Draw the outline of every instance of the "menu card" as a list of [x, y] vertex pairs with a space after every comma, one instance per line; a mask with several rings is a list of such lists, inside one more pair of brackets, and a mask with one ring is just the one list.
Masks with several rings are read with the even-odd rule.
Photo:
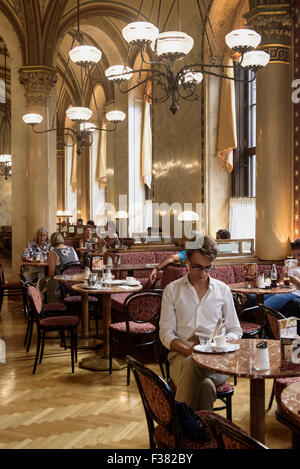
[[284, 319], [278, 321], [280, 333], [280, 368], [283, 370], [300, 370], [300, 336], [297, 335], [297, 317], [291, 317]]

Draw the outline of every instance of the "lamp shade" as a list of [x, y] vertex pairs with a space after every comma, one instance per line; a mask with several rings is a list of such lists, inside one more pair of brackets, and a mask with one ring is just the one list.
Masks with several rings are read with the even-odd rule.
[[123, 28], [122, 33], [125, 40], [130, 44], [136, 45], [149, 44], [153, 41], [155, 41], [159, 33], [159, 29], [152, 24], [152, 23], [140, 21], [136, 21], [138, 22], [133, 22], [128, 24], [127, 26]]
[[9, 154], [1, 154], [0, 157], [0, 163], [5, 164], [8, 166], [11, 166], [11, 155]]
[[95, 64], [100, 61], [101, 57], [102, 57], [102, 53], [100, 50], [93, 46], [87, 45], [81, 45], [74, 48], [69, 51], [69, 55], [72, 61], [76, 64], [82, 66], [90, 66]]
[[105, 76], [106, 76], [108, 80], [118, 83], [124, 82], [129, 80], [131, 79], [133, 75], [132, 70], [130, 67], [122, 65], [116, 65], [109, 67], [105, 72]]
[[244, 52], [249, 51], [256, 48], [260, 44], [261, 40], [261, 36], [256, 32], [252, 30], [248, 29], [239, 29], [231, 32], [225, 36], [225, 40], [227, 45], [232, 49], [239, 52]]
[[80, 124], [80, 131], [90, 132], [91, 133], [95, 131], [96, 127], [96, 125], [92, 123], [88, 122], [85, 122]]
[[196, 212], [192, 211], [189, 211], [188, 210], [181, 212], [178, 216], [178, 220], [181, 221], [197, 221], [199, 220], [199, 216]]
[[126, 118], [126, 114], [121, 111], [115, 110], [114, 111], [110, 111], [107, 113], [106, 114], [106, 118], [108, 121], [117, 123], [122, 121]]
[[22, 119], [26, 124], [30, 124], [33, 125], [41, 123], [43, 119], [43, 116], [39, 114], [35, 113], [29, 113], [24, 115], [23, 115]]
[[128, 219], [129, 217], [127, 212], [123, 210], [119, 210], [121, 211], [116, 212], [115, 218], [118, 219]]
[[88, 120], [92, 117], [93, 113], [89, 108], [83, 107], [70, 107], [66, 112], [67, 117], [72, 121], [76, 122], [83, 122]]
[[[177, 60], [182, 58], [188, 54], [191, 50], [193, 48], [194, 42], [193, 38], [185, 33], [180, 31], [168, 31], [159, 34], [157, 40], [157, 53], [158, 57], [165, 58], [169, 60]], [[152, 49], [155, 50], [155, 41], [151, 45]]]
[[244, 54], [241, 64], [245, 69], [256, 70], [266, 66], [268, 63], [270, 59], [270, 55], [264, 51], [258, 51], [254, 50], [256, 51], [251, 51]]

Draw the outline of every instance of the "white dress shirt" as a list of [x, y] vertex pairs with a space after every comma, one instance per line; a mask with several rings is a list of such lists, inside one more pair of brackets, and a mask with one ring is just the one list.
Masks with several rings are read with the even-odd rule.
[[200, 301], [196, 290], [190, 282], [187, 275], [186, 276], [172, 282], [164, 288], [160, 320], [160, 340], [166, 348], [170, 350], [170, 344], [175, 339], [179, 339], [188, 347], [194, 345], [188, 340], [199, 325], [203, 326], [213, 332], [217, 323], [218, 319], [223, 317], [225, 321], [223, 333], [229, 339], [237, 339], [241, 338], [243, 333], [236, 312], [231, 291], [229, 287], [223, 282], [209, 277], [209, 286], [207, 291]]

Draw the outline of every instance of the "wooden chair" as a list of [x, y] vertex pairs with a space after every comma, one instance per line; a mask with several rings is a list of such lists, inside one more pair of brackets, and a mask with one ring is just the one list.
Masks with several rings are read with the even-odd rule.
[[[132, 371], [140, 394], [144, 409], [148, 428], [149, 442], [150, 449], [154, 450], [155, 448], [168, 449], [217, 449], [219, 444], [212, 427], [210, 427], [209, 418], [215, 415], [213, 412], [205, 411], [195, 411], [195, 413], [200, 419], [205, 426], [208, 439], [196, 440], [191, 440], [184, 437], [180, 429], [174, 393], [170, 387], [164, 380], [151, 370], [130, 356], [126, 356], [126, 360]], [[245, 432], [228, 420], [218, 415], [218, 420], [234, 430], [233, 436], [237, 435], [243, 437], [248, 441], [252, 440]], [[237, 447], [233, 443], [232, 448]]]
[[[6, 282], [5, 279], [4, 270], [2, 265], [0, 262], [0, 314], [1, 312], [4, 296], [10, 297], [17, 296], [21, 296], [22, 294], [23, 300], [23, 305], [25, 305], [25, 295], [23, 287], [23, 285], [20, 281], [12, 282]], [[24, 314], [26, 315], [25, 308], [24, 310]]]
[[[283, 314], [276, 310], [263, 304], [258, 305], [261, 307], [265, 314], [267, 322], [267, 333], [269, 338], [277, 340], [280, 340], [280, 332], [279, 327], [278, 320], [285, 319], [287, 318]], [[282, 391], [285, 387], [289, 385], [300, 380], [300, 377], [289, 377], [285, 378], [274, 378], [273, 385], [270, 399], [267, 410], [270, 410], [272, 406], [275, 395], [279, 399]]]
[[[114, 344], [117, 343], [126, 347], [126, 354], [130, 354], [135, 350], [155, 345], [158, 353], [159, 365], [164, 376], [163, 364], [160, 351], [159, 333], [158, 329], [159, 323], [162, 294], [162, 290], [157, 289], [155, 290], [144, 290], [140, 292], [131, 294], [125, 299], [123, 311], [124, 321], [111, 324], [109, 327], [109, 372], [112, 373], [112, 360], [114, 352]], [[130, 367], [128, 364], [127, 369], [127, 385], [130, 385]]]
[[45, 342], [47, 338], [47, 332], [58, 332], [64, 340], [65, 331], [69, 333], [71, 340], [71, 359], [72, 373], [74, 373], [74, 363], [77, 362], [77, 328], [79, 324], [79, 318], [76, 316], [64, 316], [44, 317], [43, 306], [39, 292], [36, 286], [28, 282], [25, 287], [25, 289], [28, 299], [29, 308], [31, 312], [35, 317], [35, 321], [37, 328], [37, 344], [36, 353], [33, 370], [33, 374], [35, 374], [38, 362], [41, 364], [44, 350]]

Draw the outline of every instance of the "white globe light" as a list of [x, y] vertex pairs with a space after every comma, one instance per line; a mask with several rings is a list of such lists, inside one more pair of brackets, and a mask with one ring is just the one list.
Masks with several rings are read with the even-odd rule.
[[131, 79], [133, 75], [132, 70], [130, 67], [122, 65], [116, 65], [109, 67], [105, 72], [105, 76], [111, 81], [119, 83], [127, 81]]
[[136, 45], [149, 44], [153, 41], [155, 41], [159, 33], [159, 29], [152, 24], [152, 23], [140, 21], [130, 23], [122, 29], [122, 34], [125, 40], [130, 44]]
[[1, 154], [0, 157], [0, 163], [3, 163], [7, 165], [7, 166], [11, 166], [11, 158], [12, 158], [10, 154]]
[[225, 40], [227, 45], [232, 49], [239, 52], [244, 52], [249, 51], [256, 48], [260, 44], [261, 40], [261, 36], [253, 30], [247, 29], [239, 29], [231, 32], [225, 36]]
[[126, 119], [126, 114], [121, 111], [116, 110], [114, 111], [110, 111], [107, 113], [106, 114], [106, 119], [111, 122], [119, 122], [124, 121], [125, 117]]
[[190, 86], [198, 85], [202, 82], [203, 78], [203, 74], [200, 72], [187, 71], [179, 81], [179, 85]]
[[181, 221], [198, 221], [199, 219], [199, 214], [193, 211], [182, 211], [178, 216], [178, 220]]
[[93, 46], [87, 45], [82, 45], [74, 48], [69, 51], [69, 55], [72, 61], [76, 64], [82, 66], [90, 66], [95, 64], [100, 60], [102, 56], [102, 52], [100, 50]]
[[96, 127], [96, 125], [92, 123], [86, 122], [80, 124], [80, 131], [90, 132], [91, 133], [95, 131]]
[[89, 108], [83, 107], [70, 107], [66, 112], [67, 117], [72, 121], [76, 121], [80, 122], [87, 121], [92, 117], [93, 113]]
[[39, 114], [35, 113], [29, 113], [24, 115], [23, 115], [22, 119], [26, 124], [30, 124], [32, 125], [41, 123], [43, 119], [43, 116]]
[[[177, 31], [167, 31], [159, 34], [157, 41], [157, 53], [158, 57], [165, 58], [169, 60], [177, 60], [182, 58], [186, 56], [190, 52], [194, 45], [194, 41], [192, 37], [183, 32]], [[155, 49], [155, 42], [152, 42], [151, 46], [154, 51]]]
[[251, 51], [244, 54], [241, 64], [244, 68], [254, 70], [258, 70], [263, 67], [264, 67], [268, 64], [270, 59], [270, 55], [264, 51]]

